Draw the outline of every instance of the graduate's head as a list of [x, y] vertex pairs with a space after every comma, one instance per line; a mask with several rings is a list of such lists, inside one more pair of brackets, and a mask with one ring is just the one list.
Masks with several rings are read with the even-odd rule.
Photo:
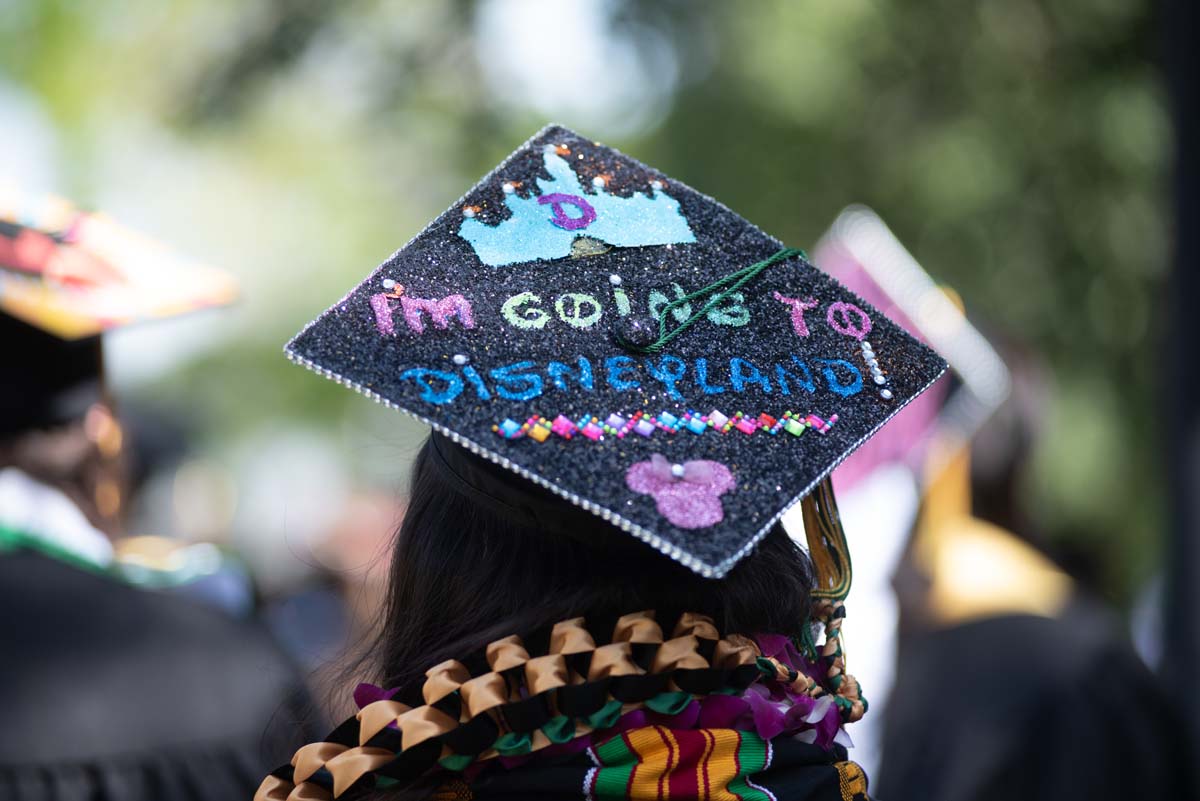
[[392, 557], [389, 594], [377, 647], [373, 650], [383, 686], [419, 691], [426, 669], [441, 661], [478, 651], [490, 642], [511, 634], [524, 634], [565, 619], [583, 615], [599, 623], [633, 611], [654, 609], [662, 621], [687, 611], [710, 615], [722, 632], [750, 634], [763, 631], [798, 637], [808, 618], [813, 566], [804, 552], [778, 524], [750, 554], [722, 579], [706, 579], [630, 537], [600, 518], [471, 453], [434, 433], [420, 450], [415, 463], [407, 512], [396, 538]]
[[237, 287], [227, 275], [194, 264], [101, 214], [83, 211], [61, 197], [25, 193], [7, 182], [0, 186], [0, 361], [5, 387], [0, 393], [0, 467], [16, 468], [67, 493], [98, 528], [112, 532], [122, 508], [122, 432], [104, 390], [101, 334], [106, 331], [146, 320], [177, 315], [185, 311], [230, 302]]
[[97, 528], [111, 530], [121, 507], [121, 471], [115, 459], [120, 449], [121, 430], [103, 394], [101, 344], [99, 335], [71, 340], [50, 333], [0, 312], [0, 360], [5, 376], [7, 390], [0, 393], [0, 468], [14, 468], [69, 495]]
[[82, 421], [88, 409], [101, 400], [102, 374], [101, 337], [93, 336], [76, 339], [66, 339], [4, 313], [0, 313], [0, 342], [3, 354], [2, 363], [7, 391], [0, 393], [0, 440], [8, 441], [30, 431], [51, 430]]

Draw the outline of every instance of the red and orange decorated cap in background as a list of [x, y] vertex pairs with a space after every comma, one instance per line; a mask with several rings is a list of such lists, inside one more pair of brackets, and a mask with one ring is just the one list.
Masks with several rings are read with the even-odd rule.
[[198, 309], [230, 303], [238, 293], [236, 283], [228, 273], [192, 262], [161, 244], [119, 224], [104, 214], [84, 211], [61, 197], [31, 195], [0, 178], [0, 311], [63, 339], [77, 339], [145, 320], [170, 317]]

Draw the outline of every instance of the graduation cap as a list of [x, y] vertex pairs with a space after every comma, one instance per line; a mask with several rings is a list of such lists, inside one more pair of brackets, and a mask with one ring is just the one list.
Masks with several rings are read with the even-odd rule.
[[83, 211], [61, 197], [32, 195], [0, 179], [0, 311], [61, 339], [73, 340], [98, 334], [109, 329], [231, 302], [237, 293], [236, 283], [229, 274], [192, 262], [149, 238], [123, 226], [104, 214]]
[[846, 487], [884, 463], [904, 462], [920, 473], [931, 470], [925, 462], [934, 440], [966, 443], [1008, 397], [1011, 382], [1008, 368], [984, 335], [969, 321], [954, 290], [936, 282], [874, 211], [862, 204], [845, 208], [814, 248], [814, 260], [825, 271], [886, 314], [890, 319], [946, 357], [953, 380], [942, 382], [906, 407], [886, 430], [855, 452], [837, 472], [838, 487]]
[[236, 293], [236, 284], [228, 274], [191, 262], [101, 214], [82, 211], [64, 198], [24, 193], [13, 184], [0, 180], [0, 340], [6, 391], [0, 394], [0, 435], [61, 424], [76, 419], [103, 396], [103, 365], [100, 335], [103, 331], [143, 320], [172, 316], [191, 310], [230, 302]]
[[813, 491], [839, 463], [941, 374], [946, 365], [933, 351], [790, 249], [716, 201], [612, 149], [552, 125], [539, 132], [286, 346], [290, 359], [373, 398], [415, 416], [455, 442], [576, 504], [705, 576], [721, 577], [752, 549], [788, 508]]

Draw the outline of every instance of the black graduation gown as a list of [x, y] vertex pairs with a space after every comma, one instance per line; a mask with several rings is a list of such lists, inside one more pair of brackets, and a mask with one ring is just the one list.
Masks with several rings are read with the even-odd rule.
[[879, 798], [889, 801], [950, 801], [1154, 799], [1189, 798], [1190, 768], [1182, 752], [1169, 695], [1133, 651], [1101, 605], [1079, 600], [1056, 619], [1017, 614], [996, 617], [911, 637], [902, 649], [885, 727], [882, 761], [874, 788]]
[[298, 674], [262, 630], [176, 596], [135, 589], [29, 550], [0, 555], [0, 799], [7, 801], [198, 801], [250, 798], [264, 773], [312, 736], [313, 727], [304, 723], [309, 701]]

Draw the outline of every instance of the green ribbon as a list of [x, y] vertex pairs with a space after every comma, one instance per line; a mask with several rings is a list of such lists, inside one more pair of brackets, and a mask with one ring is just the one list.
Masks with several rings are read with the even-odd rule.
[[813, 621], [811, 619], [801, 627], [800, 637], [794, 643], [801, 654], [811, 661], [816, 661], [818, 657], [817, 648], [812, 634], [811, 625]]
[[614, 699], [608, 702], [598, 711], [584, 718], [585, 722], [594, 729], [604, 729], [613, 727], [616, 723], [620, 716], [623, 705], [621, 701]]
[[568, 742], [575, 737], [576, 727], [573, 719], [564, 715], [560, 715], [553, 718], [545, 725], [540, 729], [552, 743], [559, 744]]
[[652, 711], [665, 715], [676, 715], [682, 712], [692, 700], [691, 694], [686, 692], [663, 692], [645, 701], [645, 706]]
[[[460, 772], [464, 770], [475, 761], [476, 757], [472, 755], [451, 754], [439, 759], [438, 764], [446, 770], [454, 772]], [[379, 780], [387, 777], [378, 777], [376, 787], [384, 787], [388, 784], [379, 784]]]
[[[796, 256], [807, 259], [804, 250], [793, 248], [783, 248], [766, 259], [738, 270], [696, 291], [669, 303], [662, 310], [658, 319], [659, 327], [657, 339], [648, 346], [639, 347], [627, 342], [620, 342], [623, 348], [644, 353], [658, 353], [667, 345], [729, 296], [740, 289], [765, 270], [781, 262]], [[717, 291], [722, 290], [704, 304], [702, 308], [672, 330], [667, 330], [668, 320], [674, 310], [688, 303]]]
[[496, 751], [503, 756], [517, 756], [527, 754], [532, 751], [531, 735], [527, 733], [510, 732], [498, 738], [494, 746]]

